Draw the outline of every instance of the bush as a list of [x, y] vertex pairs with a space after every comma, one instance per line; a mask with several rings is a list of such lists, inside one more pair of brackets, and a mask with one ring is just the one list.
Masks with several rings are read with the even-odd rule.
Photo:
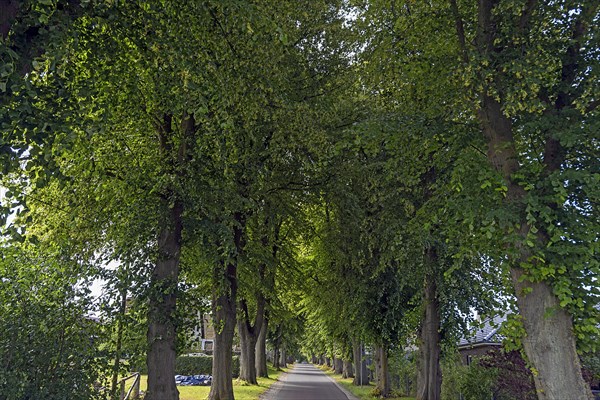
[[537, 399], [531, 372], [527, 369], [524, 361], [518, 351], [506, 352], [499, 350], [493, 350], [475, 360], [468, 366], [462, 364], [458, 355], [445, 360], [443, 367], [442, 400], [456, 400], [461, 394], [463, 399], [470, 400], [488, 399], [493, 397], [499, 400], [533, 400]]
[[458, 355], [454, 358], [450, 358], [444, 361], [442, 368], [443, 372], [442, 389], [442, 400], [454, 400], [460, 398], [461, 394], [464, 400], [472, 400], [491, 399], [493, 394], [497, 375], [497, 370], [494, 368], [487, 368], [482, 366], [475, 362], [468, 366], [462, 364]]

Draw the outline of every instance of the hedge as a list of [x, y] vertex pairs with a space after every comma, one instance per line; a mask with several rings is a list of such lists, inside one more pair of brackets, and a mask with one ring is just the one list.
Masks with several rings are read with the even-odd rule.
[[[212, 375], [212, 356], [180, 356], [176, 358], [175, 373], [178, 375], [198, 375], [202, 374], [207, 375]], [[238, 377], [240, 368], [239, 356], [233, 356], [233, 377]], [[145, 365], [139, 370], [143, 374], [147, 374], [147, 366]]]

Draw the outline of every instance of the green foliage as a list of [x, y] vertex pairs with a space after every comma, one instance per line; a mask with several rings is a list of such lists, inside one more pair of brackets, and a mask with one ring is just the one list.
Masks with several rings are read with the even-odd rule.
[[443, 362], [442, 369], [443, 373], [442, 390], [442, 400], [456, 400], [461, 394], [465, 400], [479, 400], [493, 397], [494, 391], [494, 386], [498, 371], [492, 368], [486, 368], [481, 366], [476, 362], [471, 363], [471, 365], [463, 365], [458, 358], [450, 357]]
[[75, 272], [79, 267], [75, 261], [56, 252], [40, 255], [32, 248], [22, 249], [3, 245], [0, 261], [0, 340], [0, 397], [7, 400], [34, 399], [63, 399], [67, 398], [88, 399], [100, 398], [98, 387], [103, 384], [103, 374], [106, 370], [107, 356], [98, 350], [103, 340], [98, 322], [90, 317], [89, 313], [92, 307], [88, 291], [81, 284]]

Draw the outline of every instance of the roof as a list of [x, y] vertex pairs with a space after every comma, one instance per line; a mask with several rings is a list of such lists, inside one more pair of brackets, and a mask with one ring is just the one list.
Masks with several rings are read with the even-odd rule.
[[459, 347], [485, 343], [500, 343], [502, 339], [498, 332], [503, 322], [506, 322], [506, 316], [501, 316], [499, 315], [492, 318], [485, 319], [476, 329], [469, 332], [469, 334], [461, 338], [458, 343]]

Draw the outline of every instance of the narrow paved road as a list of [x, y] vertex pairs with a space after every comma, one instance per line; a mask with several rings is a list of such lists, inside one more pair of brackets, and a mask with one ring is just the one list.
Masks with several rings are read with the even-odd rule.
[[304, 364], [296, 364], [286, 375], [283, 380], [275, 383], [270, 389], [261, 399], [266, 400], [353, 400], [356, 397], [346, 395], [331, 379], [320, 370], [316, 368], [312, 365], [303, 363]]

